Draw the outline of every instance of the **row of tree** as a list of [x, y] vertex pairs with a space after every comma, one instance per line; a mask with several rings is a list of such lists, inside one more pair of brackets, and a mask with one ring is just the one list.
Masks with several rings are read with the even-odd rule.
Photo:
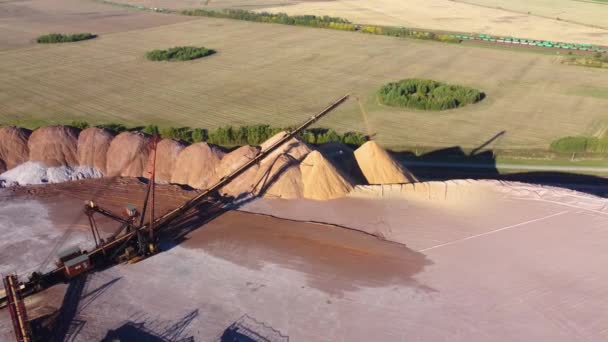
[[389, 83], [383, 86], [377, 93], [379, 101], [383, 104], [391, 106], [405, 107], [426, 110], [445, 110], [459, 107], [478, 102], [484, 98], [484, 93], [472, 88], [456, 85], [447, 84], [431, 80], [417, 79], [407, 79], [396, 82]]
[[183, 10], [181, 13], [187, 15], [234, 19], [240, 20], [291, 25], [316, 27], [350, 31], [359, 31], [363, 33], [392, 36], [396, 37], [435, 40], [445, 42], [459, 43], [461, 40], [452, 35], [442, 34], [436, 34], [432, 32], [418, 31], [401, 27], [362, 25], [354, 24], [343, 18], [337, 17], [306, 15], [292, 16], [282, 13], [255, 12], [237, 9], [213, 10], [199, 9]]
[[[160, 128], [156, 125], [150, 125], [143, 127], [137, 127], [129, 128], [121, 124], [109, 123], [95, 126], [108, 129], [117, 133], [128, 131], [141, 131], [148, 134], [158, 134], [163, 138], [170, 138], [184, 141], [189, 143], [206, 142], [216, 145], [227, 147], [246, 145], [259, 145], [271, 137], [285, 129], [266, 125], [224, 126], [211, 130], [201, 128], [179, 127], [168, 127]], [[360, 146], [367, 140], [366, 136], [357, 132], [349, 132], [340, 134], [330, 129], [318, 128], [314, 128], [303, 131], [299, 137], [304, 141], [310, 144], [322, 144], [334, 142], [339, 142], [354, 146]], [[88, 123], [84, 121], [74, 121], [69, 125], [82, 129], [90, 127]]]
[[225, 9], [220, 11], [201, 9], [182, 10], [182, 14], [193, 16], [200, 16], [220, 18], [225, 18], [249, 21], [290, 25], [318, 27], [328, 27], [332, 24], [351, 24], [348, 20], [342, 18], [326, 16], [304, 15], [298, 15], [292, 16], [282, 13], [255, 12], [238, 9]]
[[92, 39], [96, 37], [96, 35], [89, 33], [62, 34], [60, 33], [50, 33], [52, 34], [43, 35], [38, 37], [37, 40], [38, 43], [58, 43], [73, 42], [85, 40]]
[[179, 46], [163, 50], [153, 50], [146, 53], [147, 59], [154, 61], [185, 61], [200, 58], [214, 54], [217, 51], [203, 47], [185, 46]]

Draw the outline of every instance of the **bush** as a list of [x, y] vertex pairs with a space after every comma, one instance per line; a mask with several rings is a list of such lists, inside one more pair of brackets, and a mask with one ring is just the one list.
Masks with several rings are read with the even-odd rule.
[[143, 132], [150, 135], [154, 135], [159, 134], [159, 130], [158, 126], [154, 125], [148, 125], [141, 131]]
[[83, 130], [90, 127], [89, 123], [85, 121], [81, 121], [75, 120], [68, 125], [82, 130]]
[[205, 129], [204, 129], [197, 128], [192, 131], [192, 142], [194, 143], [207, 141], [208, 139], [208, 131]]
[[194, 142], [193, 135], [193, 130], [188, 127], [181, 127], [177, 128], [173, 127], [169, 127], [161, 130], [161, 136], [164, 138], [168, 138], [180, 140], [191, 143]]
[[154, 61], [184, 61], [196, 59], [208, 56], [213, 54], [217, 51], [203, 47], [183, 46], [162, 50], [157, 50], [149, 51], [146, 55], [147, 59]]
[[464, 106], [468, 104], [476, 103], [484, 98], [484, 94], [476, 89], [455, 85], [447, 84], [431, 80], [415, 79], [408, 79], [384, 85], [377, 93], [379, 101], [383, 104], [391, 106], [405, 107], [426, 110], [445, 110]]
[[121, 124], [113, 123], [110, 123], [106, 124], [100, 124], [95, 127], [108, 129], [116, 133], [119, 133], [127, 131], [128, 129], [127, 127]]
[[58, 43], [73, 42], [91, 39], [97, 37], [96, 35], [89, 33], [64, 34], [55, 33], [44, 35], [38, 37], [37, 40], [38, 43]]

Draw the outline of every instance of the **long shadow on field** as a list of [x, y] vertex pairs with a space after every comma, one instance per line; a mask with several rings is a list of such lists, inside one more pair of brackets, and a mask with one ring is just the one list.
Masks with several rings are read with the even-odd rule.
[[459, 146], [444, 148], [418, 155], [412, 151], [400, 152], [392, 152], [394, 157], [399, 161], [421, 181], [431, 181], [436, 180], [440, 181], [460, 179], [489, 179], [521, 182], [542, 185], [547, 185], [580, 191], [602, 197], [608, 197], [608, 178], [590, 175], [565, 172], [543, 171], [536, 171], [501, 174], [498, 169], [494, 151], [486, 148], [497, 138], [505, 133], [501, 132], [479, 147], [467, 153]]

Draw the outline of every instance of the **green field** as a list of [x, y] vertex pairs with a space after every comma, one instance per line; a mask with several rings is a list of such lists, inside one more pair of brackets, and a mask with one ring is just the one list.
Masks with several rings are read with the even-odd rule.
[[[0, 52], [0, 71], [4, 81], [0, 85], [0, 123], [33, 127], [50, 123], [66, 123], [72, 120], [84, 120], [93, 124], [115, 122], [132, 125], [186, 126], [212, 129], [221, 125], [268, 124], [275, 126], [288, 126], [302, 121], [345, 93], [350, 93], [362, 99], [369, 125], [365, 125], [355, 97], [317, 125], [343, 131], [370, 132], [388, 147], [399, 149], [414, 146], [438, 147], [459, 146], [470, 148], [478, 146], [499, 132], [507, 132], [491, 146], [504, 149], [548, 148], [551, 141], [562, 136], [595, 134], [599, 127], [608, 126], [608, 101], [601, 90], [608, 89], [608, 71], [562, 65], [556, 57], [538, 54], [530, 54], [328, 30], [207, 18], [201, 18], [188, 22], [103, 35], [96, 39], [73, 45], [36, 46]], [[425, 78], [482, 89], [488, 97], [477, 105], [437, 113], [387, 107], [378, 104], [374, 94], [382, 84], [402, 78]], [[219, 52], [208, 58], [181, 63], [156, 63], [145, 60], [145, 51], [179, 45], [211, 46]]]

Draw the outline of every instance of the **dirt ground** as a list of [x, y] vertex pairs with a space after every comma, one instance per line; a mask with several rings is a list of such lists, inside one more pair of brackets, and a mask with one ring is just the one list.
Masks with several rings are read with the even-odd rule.
[[20, 1], [0, 0], [0, 50], [18, 48], [36, 44], [35, 40], [39, 35], [51, 33], [64, 33], [87, 32], [95, 34], [103, 34], [147, 28], [191, 20], [191, 18], [130, 10], [105, 5], [89, 0], [26, 0]]
[[[393, 148], [417, 146], [446, 147], [452, 146], [477, 147], [501, 131], [507, 131], [492, 147], [506, 148], [546, 148], [554, 138], [571, 135], [595, 135], [608, 125], [608, 117], [605, 112], [608, 90], [608, 71], [562, 65], [556, 57], [542, 55], [375, 36], [309, 28], [203, 18], [189, 22], [105, 35], [88, 42], [10, 50], [0, 55], [0, 72], [6, 81], [0, 84], [0, 123], [35, 126], [47, 123], [68, 123], [75, 119], [97, 123], [122, 122], [131, 125], [157, 124], [163, 126], [214, 128], [226, 124], [253, 124], [266, 123], [285, 127], [302, 121], [348, 92], [361, 98], [366, 108], [370, 130], [385, 147]], [[398, 109], [377, 105], [374, 94], [381, 85], [394, 80], [413, 77], [428, 78], [474, 87], [488, 94], [481, 103], [450, 111], [435, 113]], [[177, 45], [201, 45], [216, 49], [218, 53], [205, 59], [184, 63], [156, 63], [145, 60], [145, 51]], [[329, 128], [367, 132], [356, 101], [350, 101], [317, 124]]]
[[[219, 341], [236, 326], [276, 341], [364, 341], [376, 340], [418, 341], [574, 341], [604, 341], [607, 337], [605, 312], [608, 292], [602, 282], [607, 276], [604, 248], [608, 240], [605, 199], [567, 190], [519, 184], [481, 181], [452, 183], [447, 196], [430, 196], [394, 189], [363, 188], [347, 199], [323, 202], [257, 200], [250, 203], [243, 209], [286, 217], [282, 219], [241, 212], [229, 212], [190, 233], [187, 240], [179, 245], [165, 244], [165, 251], [138, 264], [118, 266], [89, 276], [77, 303], [71, 303], [73, 328], [65, 336], [74, 341], [100, 340], [107, 336], [129, 338], [159, 337], [176, 340], [191, 337], [196, 341]], [[11, 203], [21, 203], [23, 212], [49, 234], [60, 235], [64, 231], [46, 211], [56, 194], [73, 192], [65, 189], [46, 192], [11, 194]], [[52, 311], [68, 287], [64, 286], [30, 298], [29, 303], [39, 313]], [[369, 235], [334, 226], [338, 224], [353, 225], [349, 228], [384, 227], [384, 237], [401, 241], [404, 245], [383, 241]], [[0, 257], [0, 265], [21, 268], [26, 261], [11, 254]], [[5, 310], [0, 313], [0, 336], [7, 338], [10, 332]], [[18, 227], [24, 235], [41, 233], [10, 224], [0, 226], [4, 235]], [[2, 250], [11, 250], [19, 239], [12, 237], [2, 239]], [[60, 196], [76, 203], [83, 195]], [[298, 221], [331, 221], [332, 225]], [[473, 205], [458, 205], [467, 197]], [[17, 217], [8, 214], [10, 223]]]

